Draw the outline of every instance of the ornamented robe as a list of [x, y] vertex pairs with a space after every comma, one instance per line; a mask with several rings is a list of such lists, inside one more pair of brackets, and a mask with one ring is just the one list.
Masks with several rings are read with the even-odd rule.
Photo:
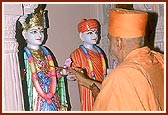
[[102, 86], [100, 92], [97, 97], [93, 108], [94, 111], [155, 111], [164, 110], [164, 64], [163, 55], [157, 52], [151, 51], [148, 47], [144, 47], [135, 50], [129, 53], [123, 62], [114, 69], [109, 73], [104, 81], [103, 80]]
[[[80, 98], [81, 104], [81, 110], [84, 111], [88, 111], [92, 110], [92, 107], [94, 103], [94, 98], [93, 98], [91, 90], [83, 86], [79, 85]], [[90, 78], [91, 78], [90, 71], [89, 67], [88, 62], [84, 53], [81, 48], [79, 48], [75, 50], [70, 56], [72, 60], [72, 67], [80, 67], [86, 69], [87, 72]], [[104, 78], [103, 77], [103, 70], [102, 63], [100, 55], [96, 52], [90, 51], [92, 50], [87, 49], [88, 53], [89, 54], [92, 61], [93, 68], [95, 75], [97, 81], [101, 81], [102, 82]]]
[[[45, 109], [41, 110], [42, 108], [42, 104], [44, 99], [40, 96], [36, 90], [34, 85], [33, 84], [32, 78], [32, 74], [29, 62], [28, 63], [28, 58], [26, 54], [26, 52], [24, 52], [24, 59], [26, 74], [27, 88], [29, 89], [27, 89], [29, 105], [29, 110], [32, 111], [52, 111], [54, 110], [49, 110], [52, 108], [48, 108], [50, 109], [43, 107]], [[68, 106], [66, 93], [64, 79], [64, 77], [60, 77], [60, 74], [58, 77], [58, 71], [56, 71], [57, 79], [57, 86], [55, 87], [56, 89], [55, 96], [54, 94], [53, 100], [54, 104], [56, 107], [57, 108], [56, 111], [62, 111], [63, 108], [64, 112], [66, 110]], [[47, 67], [49, 62], [48, 61], [46, 57], [44, 57], [45, 60], [40, 61], [44, 63], [43, 66], [46, 65], [43, 69], [49, 68]], [[41, 71], [40, 69], [36, 67], [37, 71], [37, 72]], [[39, 81], [44, 79], [40, 79], [39, 77]], [[41, 88], [43, 84], [41, 82]]]

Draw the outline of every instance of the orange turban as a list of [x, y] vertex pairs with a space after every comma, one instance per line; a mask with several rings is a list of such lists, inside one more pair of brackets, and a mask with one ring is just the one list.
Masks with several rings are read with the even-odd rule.
[[134, 38], [141, 37], [145, 35], [146, 26], [148, 17], [148, 14], [146, 12], [131, 10], [122, 9], [118, 8], [115, 8], [110, 10], [109, 23], [108, 33], [112, 36], [114, 37], [127, 38]]
[[82, 19], [80, 23], [78, 25], [78, 32], [84, 32], [94, 28], [98, 29], [98, 23], [95, 19], [91, 19], [87, 20], [86, 19]]

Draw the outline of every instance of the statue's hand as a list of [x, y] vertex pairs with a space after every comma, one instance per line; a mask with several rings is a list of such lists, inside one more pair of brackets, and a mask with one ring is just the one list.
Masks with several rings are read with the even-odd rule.
[[86, 72], [84, 72], [84, 70], [82, 68], [74, 67], [72, 68], [67, 69], [68, 72], [72, 74], [70, 75], [74, 75], [76, 79], [80, 82], [84, 82], [88, 80], [86, 79], [90, 78], [88, 77]]
[[76, 80], [76, 75], [74, 74], [68, 74], [67, 76], [67, 80], [74, 81]]

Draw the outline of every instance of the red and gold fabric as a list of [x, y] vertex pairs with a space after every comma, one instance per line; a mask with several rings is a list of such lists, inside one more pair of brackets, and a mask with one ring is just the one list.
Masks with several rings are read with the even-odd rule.
[[[75, 50], [70, 56], [73, 62], [72, 63], [72, 67], [80, 67], [86, 69], [88, 74], [89, 74], [90, 79], [91, 78], [90, 71], [91, 71], [89, 67], [88, 61], [84, 53], [81, 48], [79, 48]], [[93, 98], [91, 90], [83, 86], [81, 86], [79, 85], [80, 96], [81, 102], [81, 110], [84, 111], [88, 111], [92, 110], [92, 107], [94, 103], [94, 98]], [[104, 77], [103, 79], [103, 67], [101, 57], [99, 54], [88, 49], [87, 50], [89, 55], [92, 61], [92, 63], [94, 71], [95, 76], [97, 81], [103, 81]]]

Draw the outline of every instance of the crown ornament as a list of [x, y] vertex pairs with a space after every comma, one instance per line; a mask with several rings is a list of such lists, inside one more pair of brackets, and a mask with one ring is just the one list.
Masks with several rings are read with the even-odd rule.
[[23, 24], [24, 25], [22, 25], [24, 30], [28, 30], [30, 27], [41, 26], [45, 28], [48, 28], [48, 24], [46, 23], [48, 23], [47, 12], [48, 14], [47, 10], [40, 10], [39, 12], [33, 13], [28, 16]]

